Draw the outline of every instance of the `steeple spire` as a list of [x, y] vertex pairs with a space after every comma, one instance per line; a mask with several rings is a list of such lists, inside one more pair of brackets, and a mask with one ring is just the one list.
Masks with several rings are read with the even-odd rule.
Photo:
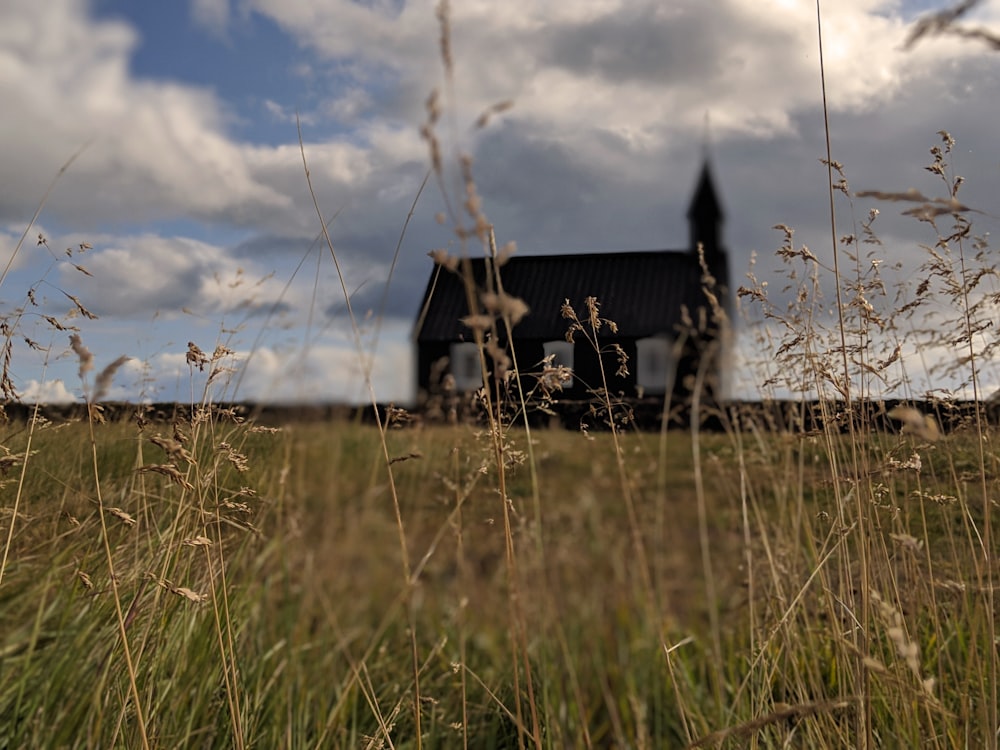
[[720, 201], [713, 182], [709, 158], [706, 152], [687, 215], [690, 231], [690, 252], [697, 257], [699, 245], [703, 248], [705, 265], [717, 284], [715, 292], [728, 310], [729, 268], [728, 255], [722, 243], [721, 233], [724, 216]]
[[702, 144], [702, 161], [708, 163], [709, 157], [711, 140], [710, 133], [710, 114], [707, 109], [704, 116], [704, 126]]
[[710, 163], [706, 154], [687, 215], [689, 222], [691, 251], [695, 252], [699, 243], [703, 244], [706, 256], [721, 251], [721, 226], [724, 220], [724, 216], [711, 174]]

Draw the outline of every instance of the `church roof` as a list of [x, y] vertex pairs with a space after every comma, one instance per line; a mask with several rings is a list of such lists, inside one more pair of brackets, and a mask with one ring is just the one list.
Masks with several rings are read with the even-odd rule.
[[[582, 320], [587, 316], [584, 301], [590, 295], [600, 301], [601, 317], [613, 320], [619, 327], [619, 336], [636, 338], [674, 332], [681, 321], [681, 307], [686, 306], [691, 312], [707, 303], [701, 285], [701, 272], [696, 256], [688, 250], [676, 250], [512, 257], [499, 271], [505, 292], [524, 300], [531, 312], [513, 329], [516, 338], [554, 340], [564, 338], [569, 323], [561, 315], [562, 304], [567, 298]], [[421, 308], [424, 316], [413, 333], [417, 342], [454, 341], [471, 337], [470, 330], [459, 321], [469, 313], [464, 284], [460, 275], [438, 267], [429, 281]], [[486, 264], [483, 258], [471, 262], [477, 289], [484, 289]]]

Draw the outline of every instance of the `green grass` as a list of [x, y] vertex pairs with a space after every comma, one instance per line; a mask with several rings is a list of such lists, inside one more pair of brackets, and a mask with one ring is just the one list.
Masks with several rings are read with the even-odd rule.
[[[377, 429], [347, 423], [295, 424], [273, 435], [218, 421], [192, 430], [190, 489], [135, 467], [162, 460], [148, 438], [168, 425], [95, 424], [98, 473], [88, 464], [90, 429], [82, 423], [38, 428], [0, 595], [0, 746], [138, 747], [143, 740], [118, 626], [95, 494], [95, 477], [106, 502], [136, 520], [132, 526], [106, 511], [107, 531], [147, 742], [154, 747], [443, 747], [592, 746], [679, 747], [713, 731], [740, 728], [723, 746], [839, 746], [851, 740], [859, 693], [855, 617], [857, 538], [840, 528], [823, 476], [824, 450], [810, 439], [771, 433], [750, 449], [739, 434], [701, 436], [709, 524], [700, 541], [690, 435], [668, 434], [666, 487], [659, 480], [659, 435], [621, 435], [625, 474], [636, 499], [645, 559], [638, 555], [609, 433], [534, 432], [540, 516], [532, 508], [528, 467], [509, 467], [511, 566], [488, 436], [468, 427], [389, 431], [390, 456], [421, 455], [393, 464], [412, 581], [404, 579], [397, 526]], [[949, 505], [920, 502], [911, 494], [928, 473], [957, 469], [972, 437], [959, 435], [919, 449], [926, 466], [878, 478], [880, 502], [863, 508], [867, 535], [871, 584], [886, 606], [874, 605], [867, 639], [871, 710], [879, 746], [973, 747], [984, 741], [985, 656], [991, 644], [985, 626], [971, 497]], [[223, 438], [247, 457], [249, 468], [241, 474], [213, 448]], [[901, 449], [895, 436], [870, 435], [872, 454]], [[25, 438], [22, 428], [8, 425], [8, 448]], [[510, 432], [510, 452], [525, 448], [525, 436]], [[894, 540], [891, 534], [925, 541], [918, 550]], [[712, 599], [701, 554], [707, 542]], [[913, 643], [915, 671], [902, 654]], [[419, 682], [420, 736], [414, 706]], [[245, 501], [250, 513], [224, 506]], [[15, 486], [7, 481], [4, 509]], [[200, 536], [212, 545], [189, 546]]]

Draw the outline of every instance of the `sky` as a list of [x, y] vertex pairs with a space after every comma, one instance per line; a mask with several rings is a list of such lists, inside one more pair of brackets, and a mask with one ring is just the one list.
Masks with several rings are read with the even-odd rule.
[[[411, 330], [437, 247], [460, 252], [454, 231], [436, 217], [462, 198], [457, 156], [471, 155], [477, 188], [500, 244], [513, 241], [522, 254], [683, 248], [687, 241], [685, 210], [707, 151], [726, 214], [724, 233], [736, 287], [749, 269], [774, 290], [776, 305], [788, 294], [780, 274], [781, 223], [795, 228], [795, 242], [826, 258], [832, 255], [815, 4], [804, 0], [507, 0], [453, 0], [450, 7], [452, 75], [444, 75], [435, 0], [46, 0], [8, 0], [0, 5], [0, 235], [0, 311], [10, 336], [9, 382], [25, 400], [74, 401], [93, 394], [100, 369], [126, 355], [104, 397], [156, 401], [199, 399], [208, 387], [217, 399], [283, 402], [366, 402], [365, 368], [378, 401], [409, 402], [413, 397]], [[917, 20], [944, 5], [930, 0], [838, 0], [821, 6], [832, 156], [845, 167], [853, 199], [838, 199], [838, 223], [854, 228], [876, 207], [887, 278], [904, 286], [933, 235], [894, 204], [856, 196], [858, 190], [942, 192], [941, 182], [924, 169], [943, 129], [956, 139], [948, 168], [965, 179], [960, 200], [974, 208], [977, 233], [996, 231], [1000, 152], [995, 136], [1000, 88], [1000, 54], [979, 40], [943, 34], [904, 44]], [[445, 108], [436, 130], [445, 160], [445, 179], [424, 182], [431, 161], [420, 131], [433, 90]], [[747, 322], [740, 333], [736, 395], [753, 394], [750, 359], [762, 354]], [[1000, 31], [1000, 0], [977, 3], [962, 24]], [[219, 345], [231, 352], [203, 371], [187, 362], [188, 341], [210, 355]], [[948, 351], [903, 347], [910, 359], [949, 357]], [[512, 105], [477, 128], [477, 117], [500, 102]], [[93, 355], [93, 370], [80, 372], [80, 346]], [[337, 263], [322, 236], [320, 214], [328, 225]], [[309, 192], [298, 130], [317, 206]], [[352, 327], [345, 289], [358, 325]]]

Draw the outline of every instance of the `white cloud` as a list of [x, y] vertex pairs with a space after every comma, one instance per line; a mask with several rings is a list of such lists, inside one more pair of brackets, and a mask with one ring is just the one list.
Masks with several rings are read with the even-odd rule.
[[[158, 384], [162, 392], [179, 394], [180, 398], [202, 399], [206, 386], [213, 401], [258, 400], [274, 403], [329, 403], [342, 402], [360, 404], [369, 403], [369, 391], [365, 385], [362, 360], [350, 341], [328, 342], [324, 341], [303, 347], [300, 341], [280, 347], [261, 346], [251, 351], [242, 351], [219, 361], [218, 366], [232, 369], [207, 382], [213, 365], [202, 371], [187, 364], [183, 353], [173, 352], [158, 355], [151, 360], [149, 377]], [[395, 337], [382, 344], [371, 375], [372, 387], [378, 400], [405, 402], [412, 398], [412, 355], [409, 345]]]
[[[768, 255], [777, 244], [769, 227], [780, 220], [798, 225], [803, 241], [821, 248], [827, 241], [822, 127], [814, 9], [809, 3], [756, 0], [657, 2], [653, 0], [569, 0], [565, 2], [467, 0], [452, 4], [455, 112], [439, 124], [446, 152], [472, 151], [484, 205], [502, 240], [513, 239], [530, 252], [681, 246], [686, 238], [683, 213], [698, 162], [706, 112], [728, 217], [727, 234], [738, 279], [753, 249]], [[0, 6], [0, 155], [7, 177], [0, 186], [0, 221], [26, 221], [58, 167], [84, 143], [91, 143], [56, 187], [44, 219], [92, 232], [95, 249], [80, 259], [93, 280], [64, 265], [57, 281], [104, 315], [99, 323], [170, 339], [169, 351], [181, 357], [187, 336], [179, 325], [146, 332], [155, 310], [169, 323], [185, 307], [196, 314], [200, 332], [211, 329], [208, 320], [229, 317], [247, 296], [265, 308], [279, 299], [282, 285], [319, 230], [293, 129], [278, 145], [237, 141], [230, 129], [237, 106], [221, 82], [211, 90], [132, 74], [132, 59], [141, 35], [125, 23], [94, 19], [77, 0], [11, 0]], [[234, 13], [261, 16], [281, 26], [304, 51], [302, 60], [279, 61], [312, 95], [303, 119], [312, 182], [331, 229], [350, 287], [371, 307], [407, 212], [427, 167], [427, 149], [417, 133], [427, 93], [442, 83], [434, 0], [354, 2], [347, 0], [191, 0], [190, 14], [206, 29], [223, 35]], [[894, 189], [926, 186], [922, 162], [938, 128], [954, 129], [964, 150], [953, 155], [958, 169], [969, 178], [969, 202], [987, 209], [999, 186], [992, 166], [992, 108], [1000, 87], [995, 61], [980, 45], [955, 38], [934, 38], [904, 52], [906, 6], [892, 0], [846, 0], [824, 7], [825, 52], [836, 158], [844, 162], [856, 187]], [[290, 370], [284, 348], [269, 340], [251, 362], [244, 389], [290, 399], [337, 393], [358, 398], [360, 373], [350, 346], [325, 339]], [[413, 313], [430, 267], [425, 252], [455, 239], [430, 219], [442, 203], [431, 186], [413, 218], [389, 303], [397, 317]], [[284, 298], [293, 313], [312, 305], [312, 281], [320, 283], [316, 307], [334, 307], [341, 296], [326, 257], [321, 270], [304, 272]], [[379, 363], [377, 392], [391, 395], [411, 389], [404, 321]], [[288, 124], [299, 101], [270, 93], [252, 99], [260, 116]], [[516, 105], [482, 133], [468, 126], [485, 107], [508, 98]], [[161, 220], [182, 222], [185, 236], [160, 227], [115, 234], [109, 224]], [[914, 233], [887, 218], [895, 252], [908, 251]], [[197, 237], [198, 224], [237, 238], [233, 244]], [[0, 263], [21, 230], [0, 231]], [[986, 23], [1000, 15], [996, 0], [976, 7]], [[184, 374], [162, 362], [172, 388]], [[444, 182], [461, 201], [462, 182]]]
[[326, 102], [322, 108], [322, 113], [328, 119], [341, 123], [358, 123], [364, 115], [371, 114], [374, 102], [372, 96], [360, 86], [353, 86]]
[[0, 128], [0, 155], [7, 173], [18, 175], [16, 180], [5, 179], [0, 187], [0, 218], [23, 219], [31, 215], [48, 182], [71, 155], [86, 146], [49, 201], [49, 210], [68, 220], [91, 223], [109, 219], [139, 221], [180, 215], [203, 217], [228, 216], [232, 221], [249, 222], [257, 210], [288, 207], [288, 198], [254, 179], [248, 170], [241, 145], [232, 141], [224, 130], [225, 112], [212, 93], [167, 82], [137, 81], [129, 75], [129, 58], [138, 40], [134, 31], [122, 23], [92, 20], [85, 15], [87, 5], [70, 0], [37, 3], [30, 0], [11, 0], [0, 8]]
[[27, 380], [20, 393], [22, 400], [27, 403], [56, 404], [75, 402], [79, 400], [79, 396], [68, 390], [62, 380], [53, 380], [39, 381], [35, 379]]
[[152, 235], [95, 238], [95, 248], [76, 260], [90, 273], [83, 277], [74, 267], [62, 266], [61, 274], [62, 283], [73, 288], [84, 304], [101, 316], [151, 315], [155, 312], [174, 317], [185, 311], [202, 316], [220, 315], [242, 309], [258, 309], [278, 302], [283, 284], [251, 262], [242, 262], [230, 255], [225, 248], [189, 238]]
[[310, 113], [302, 113], [290, 110], [278, 103], [270, 99], [263, 100], [263, 107], [273, 120], [282, 123], [304, 127], [316, 125], [318, 121], [318, 117], [314, 114]]
[[[815, 10], [811, 4], [728, 0], [707, 6], [694, 0], [666, 5], [652, 0], [545, 3], [517, 0], [500, 5], [484, 0], [452, 4], [451, 20], [456, 100], [466, 122], [492, 103], [512, 97], [518, 103], [513, 117], [567, 137], [592, 130], [677, 132], [701, 129], [705, 112], [711, 112], [716, 131], [762, 135], [789, 132], [793, 112], [819, 103], [819, 84]], [[368, 7], [348, 0], [252, 0], [248, 6], [267, 16], [322, 55], [336, 61], [360, 60], [373, 69], [389, 69], [398, 77], [400, 89], [417, 91], [406, 116], [419, 118], [422, 99], [441, 79], [434, 0], [406, 3], [401, 12], [378, 3]], [[926, 74], [944, 58], [974, 54], [969, 45], [953, 39], [935, 40], [933, 49], [902, 50], [907, 29], [893, 2], [856, 0], [828, 5], [823, 14], [827, 76], [833, 109], [865, 108], [882, 103], [914, 78]]]
[[37, 245], [39, 231], [24, 237], [24, 229], [13, 224], [5, 227], [0, 225], [0, 273], [7, 271], [15, 271], [23, 267], [29, 262], [28, 257], [31, 252], [32, 247]]
[[211, 33], [224, 38], [228, 27], [230, 11], [228, 0], [191, 0], [191, 8], [192, 16], [195, 22]]

